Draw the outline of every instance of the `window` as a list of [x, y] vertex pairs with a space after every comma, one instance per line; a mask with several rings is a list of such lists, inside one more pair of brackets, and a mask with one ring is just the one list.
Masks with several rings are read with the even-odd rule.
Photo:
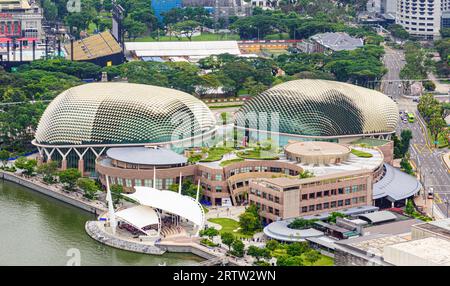
[[216, 182], [217, 181], [221, 181], [222, 179], [222, 175], [220, 174], [216, 174], [215, 177]]
[[217, 186], [216, 185], [215, 190], [217, 193], [221, 193], [222, 191], [222, 186]]
[[308, 199], [308, 195], [306, 194], [302, 194], [302, 200], [307, 200]]
[[334, 190], [331, 190], [331, 195], [336, 195], [337, 194], [337, 190], [336, 189], [332, 189]]
[[122, 178], [117, 178], [117, 184], [123, 186], [123, 182]]
[[269, 213], [273, 213], [273, 207], [269, 207]]
[[156, 179], [156, 186], [155, 184], [156, 189], [162, 189], [163, 188], [162, 183], [162, 179]]
[[346, 206], [351, 204], [351, 200], [350, 199], [346, 199], [345, 202], [345, 204]]
[[350, 187], [348, 186], [346, 187], [345, 188], [345, 194], [350, 194]]
[[358, 198], [352, 198], [352, 204], [357, 204], [358, 200]]
[[173, 178], [167, 178], [169, 179], [165, 179], [165, 188], [168, 189], [173, 183]]
[[280, 211], [277, 209], [275, 209], [275, 213], [274, 214], [278, 216], [280, 215]]
[[316, 206], [316, 210], [322, 210], [322, 204], [317, 204]]
[[264, 192], [263, 191], [262, 196], [265, 200], [267, 197], [266, 193]]
[[356, 185], [355, 184], [352, 188], [352, 192], [354, 193], [358, 192], [358, 186]]
[[306, 213], [308, 210], [306, 206], [305, 206], [303, 207], [302, 207], [301, 211], [302, 213]]
[[321, 198], [322, 196], [322, 192], [317, 192], [316, 194], [316, 198]]
[[324, 203], [323, 206], [324, 209], [328, 209], [330, 204], [328, 203]]
[[339, 188], [338, 190], [338, 194], [344, 194], [344, 189], [343, 188]]
[[331, 208], [335, 208], [336, 206], [336, 201], [332, 201], [334, 202], [331, 202]]
[[343, 206], [343, 200], [339, 200], [338, 203], [339, 208], [341, 206]]
[[152, 180], [149, 179], [145, 179], [144, 182], [144, 186], [148, 187], [152, 187]]
[[131, 179], [126, 179], [125, 181], [126, 187], [132, 187], [132, 184]]
[[276, 196], [275, 199], [275, 203], [280, 203], [280, 198]]
[[310, 205], [309, 207], [309, 211], [314, 211], [315, 210], [315, 206], [314, 205]]
[[135, 186], [142, 186], [142, 180], [138, 179], [135, 179]]
[[323, 192], [325, 193], [323, 194], [325, 197], [330, 195], [330, 191], [328, 190]]
[[315, 193], [310, 193], [309, 195], [309, 199], [314, 199], [315, 197]]
[[358, 200], [360, 203], [365, 203], [366, 199], [365, 197], [359, 197]]

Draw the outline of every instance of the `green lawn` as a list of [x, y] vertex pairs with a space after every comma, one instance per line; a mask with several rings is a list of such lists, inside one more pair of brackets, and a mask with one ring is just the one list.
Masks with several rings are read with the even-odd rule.
[[353, 149], [352, 148], [351, 153], [357, 156], [357, 157], [366, 158], [370, 158], [374, 156], [370, 153], [359, 150]]
[[222, 229], [218, 232], [222, 233], [227, 232], [233, 233], [237, 238], [251, 238], [253, 235], [244, 234], [238, 231], [234, 231], [239, 228], [239, 224], [238, 221], [228, 218], [211, 218], [207, 220], [209, 221], [218, 224], [222, 226]]
[[237, 155], [238, 156], [245, 159], [249, 159], [268, 160], [278, 160], [279, 158], [276, 154], [272, 153], [268, 152], [270, 151], [265, 152], [260, 150], [246, 150], [244, 151], [238, 152]]
[[228, 108], [235, 108], [240, 107], [244, 104], [243, 103], [239, 104], [234, 103], [230, 104], [217, 105], [207, 106], [211, 109], [215, 109]]
[[208, 154], [206, 158], [200, 160], [200, 162], [212, 162], [221, 160], [223, 156], [224, 155], [233, 151], [233, 148], [227, 147], [213, 147], [208, 149], [207, 154]]
[[[332, 266], [334, 265], [334, 261], [333, 258], [320, 254], [320, 259], [313, 264], [312, 265], [306, 261], [304, 255], [301, 256], [305, 265], [308, 266]], [[271, 252], [274, 257], [280, 256], [286, 254], [286, 249], [282, 248], [278, 248]]]
[[[192, 41], [216, 41], [235, 40], [240, 40], [240, 39], [239, 35], [235, 34], [223, 35], [208, 33], [204, 33], [199, 36], [196, 36], [192, 37]], [[177, 39], [175, 36], [170, 37], [168, 36], [160, 36], [159, 41], [190, 41], [186, 38], [181, 38], [181, 40]], [[154, 42], [159, 40], [149, 36], [144, 36], [146, 37], [141, 37], [136, 39], [136, 42]]]
[[242, 158], [236, 158], [234, 159], [227, 160], [220, 162], [219, 166], [220, 165], [222, 167], [224, 167], [230, 164], [232, 164], [238, 162], [244, 161], [244, 159]]

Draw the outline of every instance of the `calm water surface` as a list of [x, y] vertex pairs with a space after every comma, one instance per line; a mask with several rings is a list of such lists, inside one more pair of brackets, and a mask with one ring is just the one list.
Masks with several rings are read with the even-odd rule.
[[81, 265], [158, 265], [164, 263], [168, 265], [194, 265], [203, 260], [195, 255], [185, 254], [167, 253], [162, 256], [155, 256], [133, 253], [112, 248], [101, 244], [93, 240], [85, 233], [84, 226], [86, 221], [96, 219], [93, 215], [66, 204], [50, 198], [13, 183], [7, 182], [0, 179], [0, 265], [65, 265], [70, 258], [67, 254], [68, 250], [74, 248], [79, 249], [81, 256]]

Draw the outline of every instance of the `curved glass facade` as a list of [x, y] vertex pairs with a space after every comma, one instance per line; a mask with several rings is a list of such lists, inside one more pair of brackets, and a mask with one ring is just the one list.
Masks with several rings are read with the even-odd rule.
[[215, 128], [215, 119], [212, 113], [204, 103], [191, 95], [180, 91], [154, 86], [125, 83], [93, 83], [78, 86], [70, 89], [58, 95], [45, 111], [39, 123], [35, 137], [37, 143], [53, 145], [113, 144], [134, 143], [154, 143], [174, 141], [200, 135]]
[[235, 116], [237, 126], [253, 129], [307, 136], [340, 136], [364, 134], [391, 133], [395, 130], [398, 119], [398, 109], [395, 103], [385, 95], [377, 91], [345, 83], [325, 80], [294, 80], [276, 86], [255, 97], [244, 104]]

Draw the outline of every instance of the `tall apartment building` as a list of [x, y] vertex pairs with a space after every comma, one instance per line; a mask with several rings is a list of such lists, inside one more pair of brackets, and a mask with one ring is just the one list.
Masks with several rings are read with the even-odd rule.
[[432, 39], [440, 37], [441, 19], [443, 12], [449, 11], [450, 4], [450, 0], [398, 0], [397, 7], [396, 23], [402, 25], [411, 35], [426, 39]]

